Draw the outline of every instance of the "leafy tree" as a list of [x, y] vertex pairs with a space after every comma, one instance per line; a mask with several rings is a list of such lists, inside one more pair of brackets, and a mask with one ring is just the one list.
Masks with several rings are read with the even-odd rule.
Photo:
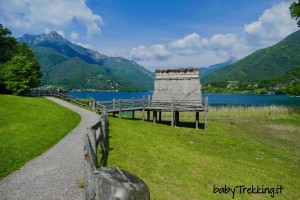
[[38, 86], [39, 84], [39, 78], [41, 75], [39, 70], [40, 68], [39, 64], [36, 60], [30, 59], [27, 57], [23, 55], [16, 55], [8, 62], [5, 65], [4, 73], [5, 81], [6, 88], [11, 91], [16, 95], [26, 95], [30, 94], [30, 89]]
[[40, 65], [36, 59], [33, 53], [29, 48], [26, 43], [18, 44], [15, 38], [10, 36], [11, 32], [9, 29], [5, 28], [0, 23], [0, 92], [6, 94], [7, 90], [17, 95], [26, 95], [30, 93], [30, 89], [38, 86], [40, 82], [39, 80], [42, 75], [40, 69]]
[[300, 0], [298, 0], [298, 4], [297, 2], [293, 2], [290, 6], [290, 13], [291, 17], [296, 19], [297, 21], [298, 19], [297, 25], [298, 23], [298, 27], [300, 27]]
[[4, 29], [1, 23], [0, 26], [0, 92], [5, 93], [7, 93], [8, 92], [4, 83], [4, 71], [3, 73], [4, 64], [12, 58], [17, 47], [17, 42], [15, 38], [11, 37], [11, 32], [9, 29], [5, 28]]
[[8, 61], [12, 58], [15, 53], [17, 46], [17, 42], [15, 38], [13, 37], [11, 37], [11, 32], [9, 29], [5, 28], [4, 29], [2, 24], [0, 24], [0, 64], [4, 63]]

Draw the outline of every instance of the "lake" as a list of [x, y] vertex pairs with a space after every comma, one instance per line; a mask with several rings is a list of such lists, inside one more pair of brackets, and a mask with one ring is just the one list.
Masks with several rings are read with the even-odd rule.
[[[241, 105], [248, 106], [255, 105], [253, 106], [274, 105], [282, 105], [300, 107], [300, 97], [294, 97], [283, 95], [263, 95], [241, 94], [222, 94], [202, 93], [203, 98], [208, 97], [209, 101], [209, 105]], [[116, 100], [121, 99], [130, 99], [133, 97], [137, 99], [142, 99], [144, 95], [148, 99], [148, 95], [152, 96], [152, 92], [69, 92], [68, 94], [78, 98], [93, 98], [99, 101], [110, 101], [115, 98]]]

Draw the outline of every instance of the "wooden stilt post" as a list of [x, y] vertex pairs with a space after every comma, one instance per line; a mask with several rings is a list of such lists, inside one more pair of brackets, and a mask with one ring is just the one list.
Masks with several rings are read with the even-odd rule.
[[162, 111], [159, 111], [159, 122], [163, 121], [162, 120]]
[[148, 107], [152, 106], [151, 105], [151, 98], [149, 94], [148, 96]]
[[132, 97], [132, 119], [134, 119], [134, 109], [135, 103], [135, 99], [136, 98]]
[[135, 104], [135, 99], [136, 98], [132, 97], [132, 108], [134, 108]]
[[142, 117], [142, 121], [144, 121], [145, 117], [145, 96], [143, 96], [143, 104]]
[[92, 110], [95, 111], [96, 109], [96, 102], [94, 98], [92, 101]]
[[153, 122], [156, 123], [157, 121], [157, 111], [153, 111]]
[[208, 97], [206, 97], [205, 100], [205, 108], [204, 119], [205, 117], [204, 122], [204, 130], [208, 129], [207, 128], [207, 124], [208, 114]]
[[121, 99], [119, 99], [119, 118], [121, 118], [121, 109], [122, 111]]
[[[113, 102], [112, 109], [115, 110], [115, 102], [116, 102], [114, 97]], [[115, 117], [115, 112], [113, 112], [113, 117]]]
[[150, 111], [148, 109], [147, 114], [147, 121], [150, 121]]
[[174, 126], [174, 99], [172, 96], [172, 101], [171, 114], [171, 126]]
[[179, 111], [175, 111], [175, 126], [179, 126]]
[[199, 112], [196, 112], [196, 129], [199, 129]]
[[[149, 94], [148, 97], [148, 108], [151, 106], [151, 98]], [[147, 113], [147, 121], [150, 121], [150, 112], [148, 109]]]

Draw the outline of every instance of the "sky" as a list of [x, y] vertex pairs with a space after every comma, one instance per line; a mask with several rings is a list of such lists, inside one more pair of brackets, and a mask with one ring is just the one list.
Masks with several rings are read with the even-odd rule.
[[75, 43], [109, 56], [120, 56], [134, 61], [151, 71], [160, 68], [203, 67], [222, 62], [231, 57], [242, 58], [259, 49], [273, 45], [295, 31], [299, 30], [295, 20], [291, 19], [289, 11], [289, 6], [294, 0], [0, 0], [0, 23], [11, 30], [14, 37], [19, 37], [26, 33], [31, 34], [49, 33], [51, 31], [56, 31], [65, 38]]

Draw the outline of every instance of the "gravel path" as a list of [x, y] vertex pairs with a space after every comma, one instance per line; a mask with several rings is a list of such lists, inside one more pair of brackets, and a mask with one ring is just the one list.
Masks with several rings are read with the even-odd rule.
[[79, 189], [79, 185], [83, 180], [84, 176], [83, 147], [83, 133], [85, 133], [86, 128], [96, 123], [99, 118], [97, 114], [78, 107], [61, 100], [53, 98], [47, 98], [50, 100], [55, 102], [76, 112], [81, 116], [81, 123], [56, 145], [38, 157], [29, 162], [19, 170], [5, 178], [0, 183], [0, 200], [4, 199], [13, 200], [21, 199], [23, 200], [28, 199], [32, 200], [49, 199], [59, 200], [58, 199], [70, 200], [83, 199], [83, 189]]

